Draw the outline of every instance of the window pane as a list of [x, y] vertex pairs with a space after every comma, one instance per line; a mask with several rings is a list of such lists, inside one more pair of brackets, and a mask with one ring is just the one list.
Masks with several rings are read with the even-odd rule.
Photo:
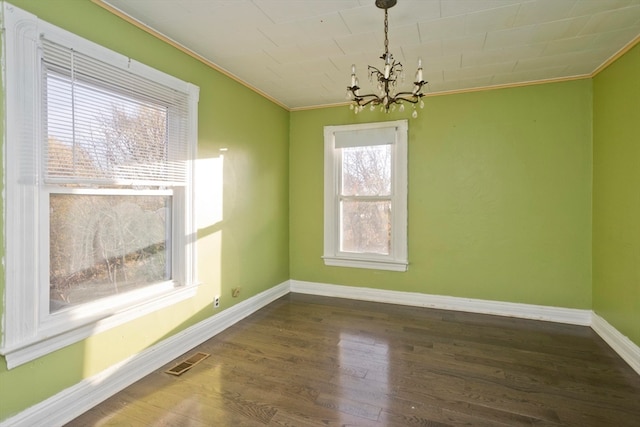
[[387, 196], [391, 194], [391, 145], [377, 145], [373, 146], [352, 147], [342, 149], [342, 195], [349, 196], [359, 195], [362, 196]]
[[341, 246], [340, 250], [344, 252], [390, 254], [391, 236], [391, 201], [359, 201], [350, 200], [341, 202]]
[[66, 194], [50, 194], [50, 313], [63, 308], [96, 300], [105, 297], [141, 288], [171, 278], [169, 248], [171, 196], [72, 195]]

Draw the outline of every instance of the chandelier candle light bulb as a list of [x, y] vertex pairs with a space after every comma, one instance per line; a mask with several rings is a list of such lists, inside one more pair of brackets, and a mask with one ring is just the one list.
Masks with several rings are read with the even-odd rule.
[[396, 4], [398, 0], [375, 0], [376, 7], [384, 9], [384, 42], [385, 50], [380, 58], [384, 60], [384, 66], [381, 70], [373, 66], [368, 66], [369, 81], [377, 81], [377, 87], [380, 93], [379, 95], [373, 93], [360, 96], [359, 89], [359, 82], [357, 77], [355, 63], [351, 68], [351, 85], [347, 87], [348, 98], [353, 102], [350, 106], [357, 114], [365, 105], [370, 105], [372, 111], [375, 106], [380, 105], [383, 112], [395, 111], [396, 103], [400, 106], [399, 111], [403, 111], [405, 102], [414, 104], [414, 110], [411, 117], [417, 118], [416, 103], [423, 109], [424, 103], [421, 99], [424, 95], [421, 90], [427, 82], [423, 80], [422, 58], [418, 58], [418, 67], [416, 73], [413, 91], [393, 93], [399, 79], [404, 82], [404, 73], [402, 64], [394, 59], [388, 48], [388, 9]]

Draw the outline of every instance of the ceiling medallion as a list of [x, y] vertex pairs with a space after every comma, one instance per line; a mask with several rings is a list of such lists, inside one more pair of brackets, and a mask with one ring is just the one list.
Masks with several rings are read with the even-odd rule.
[[384, 9], [384, 44], [385, 50], [380, 59], [384, 60], [382, 71], [376, 67], [369, 65], [368, 70], [369, 79], [372, 83], [376, 82], [378, 93], [360, 94], [359, 80], [356, 74], [356, 67], [352, 64], [351, 73], [351, 85], [347, 87], [347, 99], [351, 100], [350, 108], [354, 110], [356, 114], [361, 111], [368, 105], [373, 112], [378, 104], [383, 112], [395, 111], [397, 105], [400, 112], [404, 111], [404, 103], [408, 102], [414, 105], [413, 118], [418, 116], [416, 105], [420, 104], [420, 108], [424, 107], [422, 88], [427, 82], [423, 80], [423, 72], [421, 59], [418, 60], [418, 66], [415, 76], [414, 86], [412, 91], [393, 93], [396, 89], [398, 81], [404, 82], [404, 73], [402, 64], [394, 59], [388, 48], [388, 9], [394, 6], [398, 0], [376, 0], [375, 5], [379, 8]]

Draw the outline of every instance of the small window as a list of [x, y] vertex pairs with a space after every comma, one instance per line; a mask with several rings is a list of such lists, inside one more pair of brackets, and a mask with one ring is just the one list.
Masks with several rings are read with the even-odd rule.
[[196, 157], [198, 88], [46, 23], [17, 8], [4, 3], [7, 51], [3, 53], [6, 66], [6, 193], [7, 265], [1, 350], [11, 368], [113, 326], [190, 297], [195, 293], [195, 228], [193, 198], [193, 163]]
[[407, 169], [407, 121], [401, 121], [325, 127], [325, 154], [324, 261], [326, 265], [402, 271], [407, 270]]

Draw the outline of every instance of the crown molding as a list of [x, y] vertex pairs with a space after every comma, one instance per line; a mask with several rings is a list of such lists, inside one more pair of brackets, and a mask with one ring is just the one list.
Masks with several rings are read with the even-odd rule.
[[640, 34], [631, 41], [624, 46], [592, 72], [590, 76], [593, 78], [622, 56], [629, 51], [638, 44], [640, 43]]
[[112, 6], [101, 0], [90, 0], [95, 4], [145, 32], [158, 39], [170, 45], [178, 50], [226, 76], [236, 82], [246, 87], [286, 110], [290, 111], [289, 107], [271, 96], [241, 79], [229, 71], [221, 67], [172, 39], [157, 31], [127, 14], [119, 9]]
[[[428, 93], [424, 93], [424, 97], [432, 97], [459, 94], [477, 92], [481, 92], [502, 89], [513, 88], [544, 84], [564, 82], [578, 80], [588, 79], [592, 77], [592, 74], [585, 74], [581, 75], [546, 79], [523, 82], [503, 84], [464, 89], [448, 90]], [[319, 109], [333, 107], [349, 106], [350, 102], [345, 101], [339, 103], [318, 105], [316, 106], [290, 108], [290, 111], [302, 111]]]
[[[344, 102], [301, 107], [289, 107], [261, 90], [249, 84], [229, 71], [221, 67], [172, 39], [155, 30], [118, 9], [106, 3], [102, 0], [90, 0], [95, 4], [142, 30], [166, 43], [244, 86], [286, 110], [292, 112], [313, 110], [344, 106], [348, 106], [350, 102]], [[514, 83], [494, 85], [465, 89], [451, 90], [429, 93], [425, 93], [425, 97], [441, 96], [521, 87], [543, 84], [556, 83], [593, 78], [635, 46], [640, 43], [640, 34], [606, 60], [593, 71], [587, 74]]]

